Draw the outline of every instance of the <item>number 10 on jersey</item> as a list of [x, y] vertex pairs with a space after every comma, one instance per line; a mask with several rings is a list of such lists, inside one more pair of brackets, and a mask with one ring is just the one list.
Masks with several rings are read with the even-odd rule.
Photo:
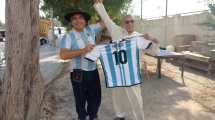
[[115, 57], [116, 65], [122, 64], [126, 64], [127, 62], [127, 54], [125, 50], [122, 50], [118, 51], [114, 51], [113, 53]]

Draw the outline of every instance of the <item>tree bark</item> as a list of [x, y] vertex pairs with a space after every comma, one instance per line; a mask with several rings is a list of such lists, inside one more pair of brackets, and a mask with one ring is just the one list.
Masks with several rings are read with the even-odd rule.
[[1, 106], [0, 117], [1, 120], [39, 120], [41, 110], [41, 103], [43, 95], [43, 82], [41, 78], [39, 66], [39, 0], [6, 0], [6, 25], [7, 29], [6, 36], [6, 65], [4, 81], [3, 86], [3, 101]]

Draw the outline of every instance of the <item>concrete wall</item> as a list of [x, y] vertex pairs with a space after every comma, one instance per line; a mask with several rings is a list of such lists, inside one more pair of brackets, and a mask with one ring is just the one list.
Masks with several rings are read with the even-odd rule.
[[[190, 34], [195, 35], [197, 40], [201, 41], [203, 40], [215, 38], [215, 32], [212, 31], [207, 28], [203, 27], [204, 26], [198, 25], [206, 21], [208, 16], [210, 16], [211, 15], [207, 12], [202, 12], [204, 13], [198, 13], [190, 15], [177, 15], [168, 17], [167, 22], [167, 32], [165, 32], [165, 27], [166, 21], [164, 18], [149, 20], [137, 20], [137, 23], [136, 21], [135, 26], [136, 30], [142, 33], [148, 33], [160, 39], [160, 43], [162, 46], [172, 44], [174, 43], [173, 39], [175, 35]], [[167, 38], [165, 41], [165, 33], [167, 33]], [[210, 36], [210, 38], [206, 37], [204, 36]]]

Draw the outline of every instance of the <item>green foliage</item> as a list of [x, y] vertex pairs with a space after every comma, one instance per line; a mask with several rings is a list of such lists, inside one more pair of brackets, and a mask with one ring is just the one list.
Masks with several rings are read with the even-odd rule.
[[213, 4], [209, 4], [209, 6], [207, 7], [209, 7], [212, 14], [215, 15], [215, 5]]
[[205, 26], [206, 27], [210, 30], [215, 30], [215, 5], [213, 4], [209, 4], [208, 6], [210, 9], [211, 15], [207, 17], [207, 20], [203, 23], [199, 24]]
[[[94, 22], [98, 20], [99, 18], [95, 11], [93, 7], [93, 0], [43, 0], [43, 5], [41, 6], [41, 10], [43, 10], [47, 17], [53, 17], [61, 22], [63, 26], [68, 26], [68, 24], [64, 19], [64, 15], [69, 12], [75, 9], [80, 8], [88, 12], [92, 17], [92, 21]], [[126, 13], [132, 0], [104, 0], [104, 4], [109, 14], [115, 22], [120, 23], [119, 21], [120, 21], [123, 14]]]

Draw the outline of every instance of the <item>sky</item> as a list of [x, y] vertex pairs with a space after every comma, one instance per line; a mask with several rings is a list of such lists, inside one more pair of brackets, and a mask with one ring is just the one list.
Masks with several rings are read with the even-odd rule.
[[[208, 10], [207, 3], [215, 3], [215, 0], [168, 0], [168, 15], [171, 15], [181, 13], [191, 12], [204, 10]], [[166, 3], [164, 2], [167, 0], [143, 0], [143, 18], [149, 18], [163, 16], [165, 15], [165, 7]], [[140, 15], [141, 13], [141, 0], [133, 0], [131, 6], [130, 10], [129, 8], [129, 13], [135, 15]], [[5, 0], [0, 0], [0, 21], [5, 22]]]
[[[192, 12], [204, 10], [208, 10], [208, 8], [207, 3], [213, 1], [215, 2], [215, 0], [179, 0], [168, 0], [168, 15], [171, 15], [181, 13]], [[166, 7], [166, 0], [143, 0], [143, 18], [149, 18], [163, 16], [165, 15]], [[141, 0], [133, 0], [132, 4], [131, 5], [133, 9], [130, 9], [129, 12], [130, 13], [134, 15], [141, 15]]]
[[4, 23], [5, 21], [5, 0], [0, 0], [0, 21]]

